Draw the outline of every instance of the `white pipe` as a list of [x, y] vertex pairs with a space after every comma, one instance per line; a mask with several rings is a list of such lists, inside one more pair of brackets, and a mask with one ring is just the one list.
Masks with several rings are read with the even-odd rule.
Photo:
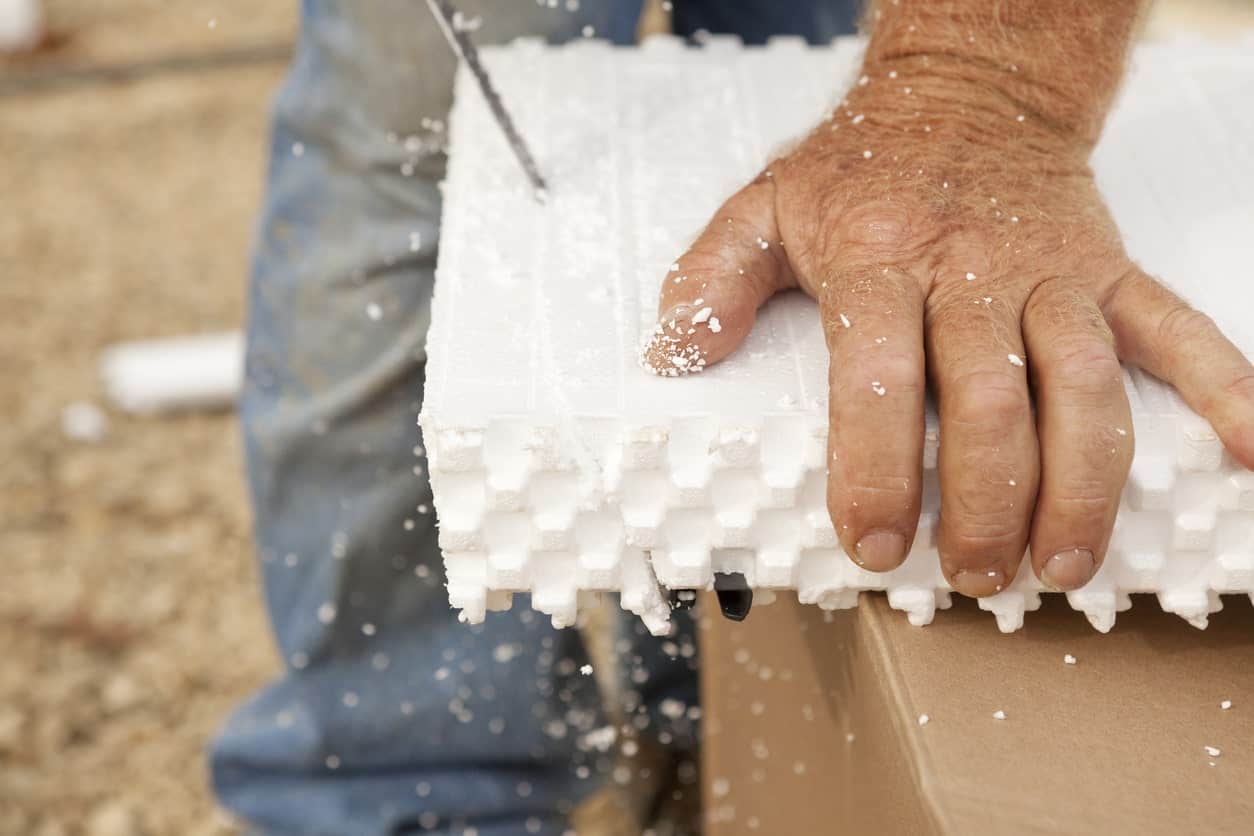
[[14, 52], [35, 47], [42, 38], [44, 20], [40, 0], [0, 0], [0, 52]]
[[192, 409], [218, 409], [232, 406], [238, 396], [243, 376], [244, 342], [240, 332], [125, 343], [108, 348], [101, 358], [100, 371], [109, 398], [121, 410], [137, 413], [158, 413]]

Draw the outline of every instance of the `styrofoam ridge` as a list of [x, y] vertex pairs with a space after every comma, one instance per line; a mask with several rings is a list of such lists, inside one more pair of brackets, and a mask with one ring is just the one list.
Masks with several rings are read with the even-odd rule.
[[[499, 415], [480, 427], [450, 427], [423, 420], [452, 603], [472, 622], [507, 602], [500, 593], [530, 592], [533, 605], [562, 625], [573, 624], [581, 597], [590, 592], [621, 590], [624, 606], [646, 618], [652, 630], [666, 629], [664, 589], [710, 589], [718, 572], [739, 572], [757, 589], [795, 589], [801, 601], [829, 609], [854, 606], [859, 591], [886, 591], [890, 605], [920, 626], [949, 605], [950, 589], [940, 573], [936, 545], [938, 493], [935, 466], [939, 437], [932, 419], [926, 435], [923, 510], [917, 537], [905, 565], [879, 575], [859, 569], [842, 551], [825, 507], [825, 411], [797, 411], [766, 414], [758, 421], [725, 421], [710, 415], [677, 416], [670, 424], [631, 425], [607, 416], [577, 417], [565, 427], [537, 424], [524, 416]], [[1166, 387], [1139, 373], [1127, 383], [1138, 404], [1148, 400], [1171, 412], [1137, 413], [1138, 450], [1106, 561], [1092, 582], [1066, 599], [1100, 631], [1109, 630], [1133, 593], [1157, 593], [1161, 607], [1200, 627], [1221, 607], [1220, 594], [1254, 594], [1254, 476], [1230, 459], [1209, 427], [1198, 423]], [[1025, 559], [1018, 577], [1004, 592], [979, 602], [1005, 632], [1021, 628], [1025, 612], [1038, 609], [1043, 590]], [[1183, 417], [1165, 432], [1162, 417]]]
[[[470, 622], [509, 605], [513, 592], [524, 592], [559, 625], [573, 624], [580, 606], [602, 591], [621, 591], [623, 604], [659, 633], [669, 622], [668, 589], [709, 588], [718, 572], [741, 572], [756, 590], [796, 589], [802, 601], [830, 609], [854, 606], [862, 590], [880, 590], [916, 624], [927, 624], [951, 599], [937, 562], [936, 421], [929, 415], [922, 520], [914, 548], [902, 568], [880, 575], [862, 571], [841, 552], [825, 506], [826, 350], [810, 304], [797, 296], [771, 302], [738, 353], [698, 378], [658, 382], [634, 367], [634, 347], [652, 320], [658, 283], [683, 243], [734, 184], [762, 164], [773, 145], [811, 124], [830, 102], [830, 91], [787, 81], [853, 72], [861, 41], [841, 38], [833, 48], [798, 48], [795, 42], [750, 49], [725, 39], [694, 48], [665, 36], [636, 52], [583, 41], [558, 49], [536, 42], [484, 52], [489, 65], [526, 70], [497, 76], [553, 185], [545, 207], [537, 207], [478, 98], [459, 94], [451, 125], [452, 151], [422, 419], [452, 603]], [[1216, 111], [1198, 91], [1222, 95], [1254, 71], [1239, 48], [1211, 49], [1205, 64], [1229, 61], [1233, 72], [1181, 77], [1174, 64], [1198, 53], [1156, 45], [1139, 50], [1131, 87], [1113, 114], [1094, 162], [1098, 178], [1134, 257], [1207, 309], [1248, 352], [1254, 337], [1232, 303], [1248, 291], [1230, 266], [1254, 258], [1247, 239], [1230, 237], [1249, 209], [1231, 183], [1249, 182], [1251, 159], [1224, 146], [1224, 130], [1240, 130], [1242, 111]], [[1226, 593], [1254, 596], [1254, 476], [1231, 461], [1212, 429], [1160, 382], [1135, 370], [1126, 379], [1138, 446], [1106, 562], [1090, 584], [1065, 598], [1099, 630], [1109, 630], [1134, 593], [1155, 593], [1162, 608], [1201, 628]], [[1040, 604], [1041, 587], [1026, 560], [1010, 588], [979, 603], [1009, 632]], [[1205, 166], [1180, 153], [1182, 131], [1211, 150]], [[1148, 118], [1180, 130], [1146, 131]]]

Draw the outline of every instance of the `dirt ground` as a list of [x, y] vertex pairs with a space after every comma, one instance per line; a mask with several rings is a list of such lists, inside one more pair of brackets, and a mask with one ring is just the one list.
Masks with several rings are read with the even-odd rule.
[[[205, 785], [202, 747], [230, 708], [272, 674], [277, 666], [255, 584], [235, 422], [230, 414], [138, 419], [109, 411], [108, 433], [97, 443], [69, 440], [60, 428], [64, 407], [81, 400], [104, 405], [95, 369], [101, 348], [119, 340], [229, 329], [241, 322], [250, 230], [260, 193], [267, 103], [284, 70], [275, 58], [189, 72], [161, 72], [123, 83], [78, 82], [36, 90], [22, 87], [59, 70], [246, 49], [277, 53], [294, 37], [296, 4], [219, 0], [48, 0], [54, 39], [48, 50], [21, 60], [0, 60], [0, 373], [0, 834], [115, 836], [233, 833], [231, 822], [215, 811]], [[1206, 21], [1254, 23], [1254, 2], [1214, 0]], [[1149, 30], [1157, 33], [1175, 27], [1189, 1], [1176, 0], [1151, 19]]]

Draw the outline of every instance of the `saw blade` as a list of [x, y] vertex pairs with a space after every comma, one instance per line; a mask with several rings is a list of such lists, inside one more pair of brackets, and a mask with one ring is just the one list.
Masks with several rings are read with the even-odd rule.
[[503, 132], [513, 152], [535, 190], [537, 199], [543, 199], [547, 186], [530, 151], [505, 107], [504, 103], [481, 62], [477, 49], [467, 33], [458, 27], [456, 20], [458, 13], [449, 0], [427, 0], [427, 4], [450, 46], [472, 73], [497, 123]]

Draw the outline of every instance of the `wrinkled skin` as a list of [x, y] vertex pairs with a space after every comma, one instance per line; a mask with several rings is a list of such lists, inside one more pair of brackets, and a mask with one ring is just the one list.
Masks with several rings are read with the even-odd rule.
[[[943, 572], [957, 591], [974, 596], [994, 595], [1013, 579], [1028, 546], [1033, 570], [1050, 589], [1071, 590], [1086, 584], [1103, 560], [1135, 445], [1119, 360], [1136, 364], [1174, 385], [1191, 406], [1212, 422], [1235, 459], [1254, 468], [1254, 368], [1211, 322], [1144, 273], [1127, 257], [1086, 162], [1093, 141], [1033, 113], [1021, 114], [1013, 100], [956, 80], [872, 67], [827, 121], [727, 202], [663, 284], [659, 334], [646, 350], [646, 365], [673, 374], [678, 354], [714, 363], [734, 351], [752, 326], [755, 310], [776, 291], [797, 286], [818, 301], [830, 351], [829, 511], [846, 552], [864, 568], [882, 572], [901, 564], [915, 535], [920, 507], [925, 391], [931, 386], [939, 407], [941, 510], [939, 545]], [[692, 322], [697, 298], [713, 312]]]

